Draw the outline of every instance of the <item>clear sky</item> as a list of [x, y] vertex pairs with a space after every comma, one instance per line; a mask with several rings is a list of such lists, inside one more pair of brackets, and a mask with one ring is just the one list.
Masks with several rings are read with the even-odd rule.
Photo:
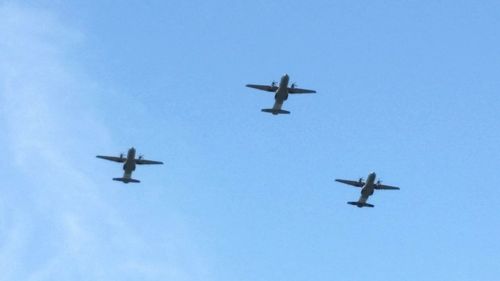
[[[203, 281], [451, 280], [496, 280], [500, 274], [500, 174], [500, 3], [496, 1], [228, 1], [0, 1], [0, 144], [3, 153], [0, 169], [0, 280], [153, 280]], [[243, 87], [248, 83], [268, 84], [286, 72], [299, 86], [318, 90], [318, 95], [291, 96], [283, 108], [293, 112], [288, 116], [273, 116], [259, 111], [273, 105], [273, 95]], [[95, 154], [117, 155], [133, 146], [148, 159], [165, 161], [163, 166], [139, 167], [133, 176], [143, 183], [126, 185], [110, 180], [122, 174], [121, 165], [96, 159]], [[402, 187], [400, 191], [376, 192], [369, 201], [377, 207], [358, 209], [345, 203], [359, 198], [359, 189], [335, 183], [334, 178], [358, 179], [375, 170], [385, 183]]]

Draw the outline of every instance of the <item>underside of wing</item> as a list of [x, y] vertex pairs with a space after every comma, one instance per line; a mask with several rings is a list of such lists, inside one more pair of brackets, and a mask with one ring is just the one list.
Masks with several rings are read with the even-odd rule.
[[400, 190], [400, 188], [398, 187], [386, 185], [380, 184], [376, 184], [374, 188], [378, 190]]
[[136, 164], [141, 165], [146, 165], [159, 164], [163, 164], [163, 162], [159, 161], [148, 160], [144, 159], [136, 159]]
[[126, 160], [126, 158], [122, 157], [107, 156], [103, 156], [99, 155], [95, 157], [107, 160], [116, 162], [120, 163], [124, 163]]
[[336, 179], [335, 181], [349, 185], [357, 187], [362, 187], [366, 184], [362, 181], [345, 180], [341, 179]]
[[247, 84], [246, 87], [252, 88], [265, 91], [272, 92], [276, 92], [278, 88], [277, 86], [261, 85], [251, 84]]
[[294, 88], [288, 88], [289, 94], [309, 94], [316, 93], [316, 91], [315, 90], [311, 90], [298, 88], [292, 87]]

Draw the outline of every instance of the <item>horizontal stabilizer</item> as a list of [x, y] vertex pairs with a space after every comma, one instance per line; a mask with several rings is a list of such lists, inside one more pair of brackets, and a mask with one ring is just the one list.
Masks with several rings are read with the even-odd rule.
[[273, 115], [284, 114], [290, 114], [290, 111], [288, 111], [280, 109], [262, 109], [261, 111], [263, 112], [272, 113]]
[[365, 207], [369, 207], [373, 208], [374, 206], [374, 205], [366, 203], [358, 202], [347, 202], [348, 204], [356, 206], [360, 208]]
[[124, 183], [140, 183], [140, 181], [135, 179], [129, 178], [113, 178], [114, 181], [120, 181]]

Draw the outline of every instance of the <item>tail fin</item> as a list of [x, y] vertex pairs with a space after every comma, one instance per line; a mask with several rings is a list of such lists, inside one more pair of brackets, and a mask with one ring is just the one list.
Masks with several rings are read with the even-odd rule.
[[280, 109], [276, 109], [272, 108], [273, 109], [263, 109], [261, 110], [262, 112], [271, 113], [274, 115], [283, 114], [290, 114], [290, 111], [288, 111]]
[[114, 181], [120, 181], [124, 183], [140, 183], [140, 181], [135, 179], [129, 178], [113, 178]]
[[352, 202], [347, 202], [348, 204], [356, 206], [360, 208], [365, 207], [371, 207], [371, 208], [375, 207], [374, 205], [367, 203], [358, 202], [354, 202], [350, 201]]

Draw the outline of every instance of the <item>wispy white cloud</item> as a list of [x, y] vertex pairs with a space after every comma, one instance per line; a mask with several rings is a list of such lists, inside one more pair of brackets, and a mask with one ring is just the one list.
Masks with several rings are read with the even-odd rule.
[[[98, 88], [79, 66], [76, 54], [84, 40], [84, 34], [70, 28], [50, 12], [14, 4], [0, 4], [0, 118], [4, 139], [3, 145], [12, 159], [10, 170], [23, 178], [17, 179], [11, 178], [9, 182], [16, 185], [16, 191], [9, 191], [6, 186], [0, 189], [5, 194], [0, 203], [0, 260], [0, 280], [155, 280], [159, 279], [192, 280], [207, 277], [202, 259], [184, 238], [164, 243], [184, 243], [182, 262], [175, 260], [176, 253], [164, 253], [170, 246], [158, 247], [148, 243], [149, 237], [142, 237], [135, 232], [100, 188], [93, 180], [88, 169], [93, 154], [99, 144], [110, 142], [110, 134], [107, 128], [100, 122], [92, 108], [92, 92]], [[193, 261], [191, 266], [186, 266], [185, 259]]]

